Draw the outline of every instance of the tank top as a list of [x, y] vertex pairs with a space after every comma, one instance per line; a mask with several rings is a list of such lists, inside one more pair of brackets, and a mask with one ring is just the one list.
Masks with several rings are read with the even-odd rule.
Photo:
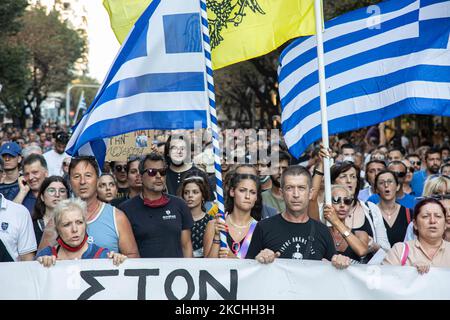
[[91, 221], [87, 223], [87, 231], [89, 236], [88, 243], [95, 243], [97, 246], [106, 248], [110, 250], [110, 251], [119, 252], [119, 234], [117, 230], [115, 211], [115, 208], [109, 204], [103, 203], [100, 211], [95, 218]]
[[409, 223], [411, 221], [410, 210], [407, 210], [404, 206], [400, 206], [399, 212], [394, 223], [391, 228], [383, 216], [384, 224], [386, 228], [388, 239], [390, 243], [391, 247], [398, 242], [403, 242], [404, 240]]

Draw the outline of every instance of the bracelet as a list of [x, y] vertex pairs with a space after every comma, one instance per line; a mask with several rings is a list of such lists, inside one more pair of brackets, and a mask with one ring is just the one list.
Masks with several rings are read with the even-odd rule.
[[315, 168], [314, 167], [313, 175], [317, 175], [324, 176], [324, 173], [319, 171]]
[[219, 240], [213, 239], [213, 243], [215, 244], [219, 244], [222, 242]]

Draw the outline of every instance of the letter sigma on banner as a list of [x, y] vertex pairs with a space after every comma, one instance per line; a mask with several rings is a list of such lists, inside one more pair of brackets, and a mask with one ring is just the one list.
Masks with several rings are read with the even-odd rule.
[[450, 291], [447, 286], [450, 281], [450, 269], [432, 268], [428, 274], [420, 276], [414, 267], [375, 266], [351, 266], [346, 270], [336, 270], [329, 263], [310, 261], [296, 261], [279, 259], [271, 265], [262, 265], [253, 260], [213, 259], [129, 259], [119, 267], [114, 267], [111, 260], [58, 261], [52, 268], [44, 268], [37, 262], [0, 263], [0, 300], [17, 299], [32, 300], [36, 299], [97, 300], [107, 299], [150, 300], [184, 299], [199, 300], [247, 300], [358, 299], [450, 299]]

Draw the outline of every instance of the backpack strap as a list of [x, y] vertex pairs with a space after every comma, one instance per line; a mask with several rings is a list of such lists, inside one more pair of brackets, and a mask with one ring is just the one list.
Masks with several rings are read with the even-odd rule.
[[94, 259], [98, 259], [102, 253], [102, 252], [106, 249], [102, 247], [98, 249], [93, 258]]
[[411, 216], [410, 209], [408, 208], [406, 208], [406, 214], [407, 224], [409, 225], [411, 221]]
[[403, 249], [401, 259], [401, 266], [404, 266], [406, 263], [409, 253], [409, 246], [405, 241], [403, 244]]

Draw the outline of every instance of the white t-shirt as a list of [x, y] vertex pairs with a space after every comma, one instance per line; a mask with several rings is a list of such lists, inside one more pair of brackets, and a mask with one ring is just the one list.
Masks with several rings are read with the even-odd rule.
[[54, 150], [53, 149], [43, 154], [44, 157], [47, 163], [49, 175], [50, 176], [52, 175], [63, 176], [62, 165], [64, 159], [71, 156], [68, 155], [64, 152], [63, 154], [59, 154]]
[[31, 216], [27, 209], [23, 205], [17, 204], [5, 198], [0, 193], [0, 239], [3, 243], [11, 257], [16, 261], [18, 261], [20, 255], [24, 255], [33, 252], [37, 250], [37, 245]]

